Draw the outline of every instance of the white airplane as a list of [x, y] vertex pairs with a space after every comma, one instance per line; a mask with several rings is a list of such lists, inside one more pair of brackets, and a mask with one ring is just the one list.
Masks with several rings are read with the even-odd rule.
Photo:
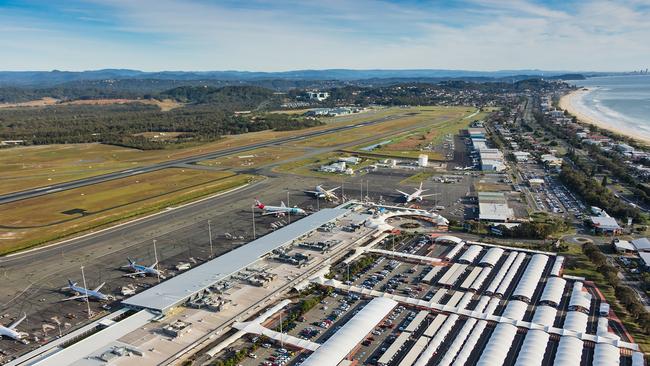
[[263, 211], [262, 215], [270, 215], [283, 216], [287, 214], [294, 215], [307, 215], [307, 213], [302, 209], [296, 206], [292, 207], [287, 207], [282, 201], [280, 206], [271, 206], [265, 205], [256, 199], [255, 202], [255, 206]]
[[65, 301], [92, 298], [102, 301], [106, 301], [111, 299], [111, 296], [104, 294], [99, 291], [105, 284], [105, 282], [101, 284], [96, 288], [92, 290], [90, 290], [80, 286], [70, 280], [68, 280], [69, 287], [68, 285], [62, 289], [72, 292], [77, 295], [61, 300], [61, 301]]
[[397, 191], [402, 194], [404, 198], [406, 203], [408, 203], [414, 200], [421, 201], [422, 201], [423, 198], [436, 195], [438, 194], [434, 194], [422, 195], [423, 191], [424, 192], [428, 190], [423, 190], [422, 187], [423, 183], [421, 181], [419, 188], [414, 191], [416, 192], [409, 194], [402, 191], [398, 190]]
[[28, 343], [26, 339], [28, 337], [28, 333], [18, 331], [15, 329], [20, 323], [26, 319], [26, 314], [22, 314], [24, 315], [9, 325], [5, 327], [5, 326], [0, 325], [0, 338], [4, 337], [19, 341], [25, 344]]
[[328, 190], [324, 189], [321, 185], [317, 185], [315, 191], [304, 191], [304, 192], [313, 196], [316, 198], [320, 198], [328, 200], [338, 200], [338, 198], [334, 192], [336, 190], [340, 188], [340, 186]]
[[165, 279], [165, 277], [160, 270], [157, 269], [158, 262], [153, 263], [151, 266], [147, 266], [138, 264], [128, 257], [129, 264], [121, 267], [125, 269], [129, 269], [133, 271], [133, 273], [129, 273], [122, 276], [126, 277], [145, 276], [149, 275], [159, 277], [162, 279]]

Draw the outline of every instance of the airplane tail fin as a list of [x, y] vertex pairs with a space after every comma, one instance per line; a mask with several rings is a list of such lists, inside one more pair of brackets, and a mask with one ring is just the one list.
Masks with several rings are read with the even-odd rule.
[[419, 189], [422, 190], [423, 184], [423, 182], [420, 182]]
[[73, 280], [68, 279], [68, 283], [70, 287], [76, 286], [76, 283], [74, 282], [71, 281]]
[[127, 257], [128, 262], [132, 265], [136, 264], [135, 263], [135, 261], [130, 258]]
[[8, 326], [7, 328], [11, 329], [15, 329], [20, 323], [26, 319], [26, 313], [23, 313], [23, 316], [18, 319]]
[[255, 206], [261, 209], [262, 209], [266, 206], [265, 205], [261, 203], [258, 199], [255, 199]]
[[286, 207], [285, 203], [282, 201], [281, 202], [281, 207]]

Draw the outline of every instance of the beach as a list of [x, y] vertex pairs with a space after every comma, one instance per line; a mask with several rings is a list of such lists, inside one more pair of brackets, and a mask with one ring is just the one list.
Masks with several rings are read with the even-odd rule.
[[559, 100], [559, 108], [566, 110], [573, 115], [577, 117], [580, 122], [589, 124], [632, 138], [645, 144], [650, 144], [650, 134], [622, 123], [617, 123], [605, 120], [595, 111], [591, 110], [584, 104], [583, 99], [586, 95], [592, 92], [593, 88], [581, 88], [565, 95]]

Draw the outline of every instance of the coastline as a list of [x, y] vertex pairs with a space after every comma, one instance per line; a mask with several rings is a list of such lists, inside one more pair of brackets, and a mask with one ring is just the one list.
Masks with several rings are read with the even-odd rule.
[[591, 89], [585, 88], [580, 88], [561, 97], [559, 104], [560, 109], [566, 110], [573, 115], [581, 122], [596, 126], [602, 129], [608, 130], [615, 133], [626, 136], [646, 145], [650, 145], [650, 136], [644, 136], [638, 133], [640, 132], [632, 129], [620, 126], [615, 126], [608, 122], [604, 121], [589, 113], [585, 110], [585, 106], [581, 104], [581, 99], [592, 90]]

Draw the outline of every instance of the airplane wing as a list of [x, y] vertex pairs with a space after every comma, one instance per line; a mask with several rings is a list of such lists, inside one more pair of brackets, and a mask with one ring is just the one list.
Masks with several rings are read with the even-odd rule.
[[123, 277], [133, 277], [144, 274], [146, 273], [142, 271], [137, 271], [139, 272], [128, 273], [123, 275]]
[[320, 193], [321, 192], [313, 191], [303, 191], [304, 193], [314, 195], [319, 195]]
[[15, 329], [20, 323], [26, 319], [26, 313], [24, 313], [23, 316], [12, 323], [6, 328], [10, 329]]
[[336, 190], [342, 187], [340, 186], [336, 186], [338, 187], [335, 187], [329, 190], [327, 190], [328, 193], [332, 193]]
[[402, 191], [398, 190], [395, 190], [405, 196], [407, 196], [407, 197], [411, 195], [409, 194], [408, 194]]
[[84, 299], [88, 297], [87, 295], [78, 295], [70, 297], [60, 300], [60, 302], [70, 301], [71, 300]]
[[96, 292], [100, 290], [105, 284], [105, 282], [103, 282], [103, 283], [98, 286], [98, 287], [93, 290], [94, 291]]
[[275, 212], [273, 211], [266, 211], [261, 214], [262, 216], [278, 214], [282, 214], [284, 212], [280, 211]]

